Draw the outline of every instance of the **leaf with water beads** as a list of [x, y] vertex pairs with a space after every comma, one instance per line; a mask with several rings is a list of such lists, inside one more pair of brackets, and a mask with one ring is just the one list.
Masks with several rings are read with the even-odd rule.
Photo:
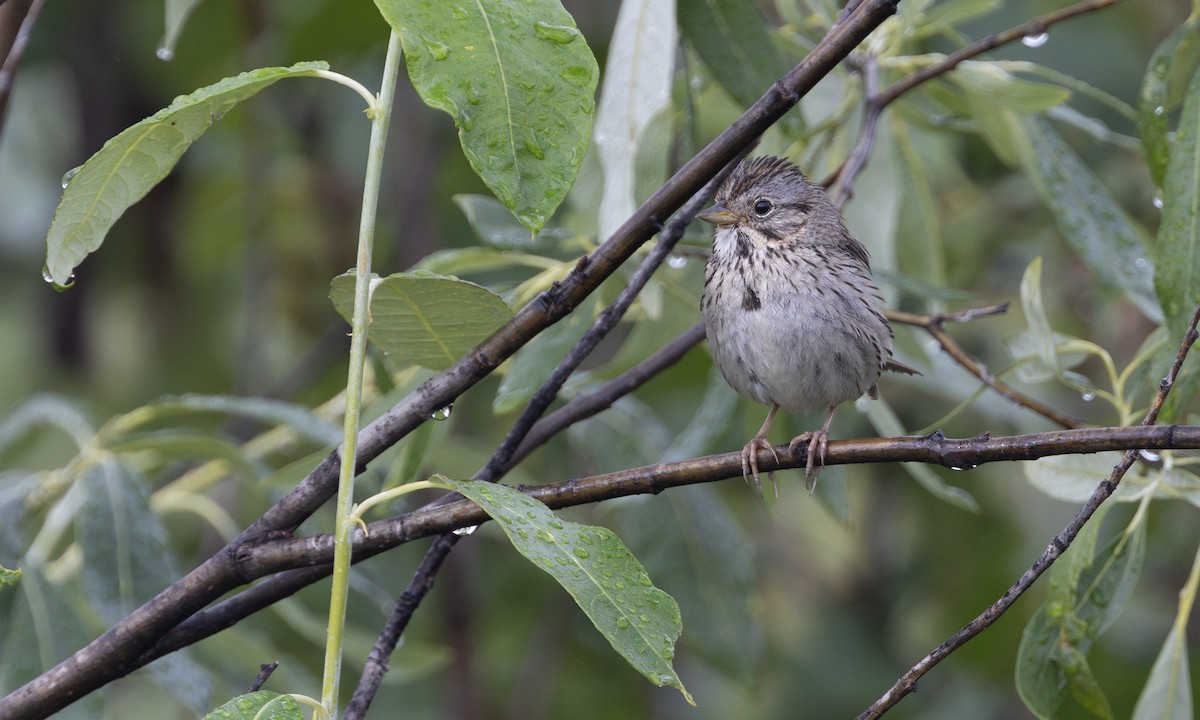
[[204, 716], [204, 720], [303, 720], [303, 715], [298, 703], [290, 696], [271, 691], [261, 690], [233, 698]]
[[573, 20], [557, 0], [527, 0], [521, 3], [487, 0], [470, 3], [446, 3], [441, 0], [375, 0], [382, 15], [401, 39], [412, 84], [425, 103], [453, 116], [465, 156], [495, 196], [535, 235], [565, 197], [577, 174], [589, 141], [595, 108], [594, 94], [599, 72], [594, 57]]
[[171, 171], [186, 149], [216, 121], [237, 104], [282, 78], [313, 75], [329, 68], [325, 62], [305, 62], [286, 67], [261, 68], [225, 79], [174, 100], [170, 105], [115, 136], [81, 166], [63, 176], [64, 190], [46, 239], [47, 255], [44, 278], [57, 286], [68, 287], [74, 269], [87, 255], [99, 248], [109, 230], [127, 208], [142, 198]]
[[438, 476], [434, 481], [476, 503], [494, 519], [520, 553], [549, 574], [567, 590], [617, 652], [645, 677], [656, 685], [676, 687], [690, 704], [695, 704], [672, 667], [675, 642], [682, 631], [678, 605], [672, 597], [654, 586], [644, 568], [613, 532], [604, 527], [583, 525], [558, 519], [544, 504], [508, 486], [478, 481], [457, 481]]

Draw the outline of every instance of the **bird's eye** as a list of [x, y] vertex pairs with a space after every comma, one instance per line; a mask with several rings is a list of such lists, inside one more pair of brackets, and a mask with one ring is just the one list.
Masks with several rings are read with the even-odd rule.
[[764, 198], [756, 201], [753, 208], [755, 214], [761, 217], [764, 217], [772, 211], [773, 205], [770, 200]]

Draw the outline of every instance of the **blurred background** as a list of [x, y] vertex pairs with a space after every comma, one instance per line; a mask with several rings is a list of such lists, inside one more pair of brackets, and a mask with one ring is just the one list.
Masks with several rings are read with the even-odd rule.
[[[328, 300], [328, 281], [353, 265], [368, 127], [360, 99], [342, 87], [306, 79], [282, 81], [231, 112], [188, 151], [174, 172], [122, 218], [64, 293], [43, 282], [44, 240], [66, 174], [122, 130], [194, 89], [251, 68], [319, 59], [375, 90], [389, 32], [371, 2], [208, 0], [196, 6], [168, 62], [158, 58], [164, 15], [161, 4], [98, 0], [45, 4], [21, 64], [0, 132], [0, 418], [39, 393], [60, 395], [95, 427], [164, 395], [204, 393], [275, 398], [315, 407], [345, 387], [346, 327]], [[487, 526], [455, 550], [398, 650], [374, 714], [424, 718], [845, 717], [858, 714], [911, 665], [1005, 591], [1079, 508], [1035, 490], [1015, 463], [956, 473], [935, 467], [935, 478], [969, 492], [979, 507], [973, 512], [926, 491], [895, 464], [826, 470], [817, 497], [803, 490], [798, 472], [782, 473], [779, 499], [761, 501], [738, 480], [565, 512], [568, 518], [611, 526], [683, 609], [684, 630], [675, 666], [700, 707], [690, 710], [675, 691], [650, 686], [616, 656], [567, 596]], [[1028, 327], [1019, 302], [1023, 275], [1033, 258], [1042, 257], [1042, 299], [1053, 330], [1096, 343], [1123, 369], [1158, 324], [1097, 275], [1068, 243], [1029, 174], [998, 157], [974, 115], [947, 119], [933, 92], [885, 113], [904, 120], [879, 141], [845, 211], [849, 227], [869, 244], [890, 305], [917, 313], [1013, 302], [1008, 314], [949, 328], [952, 335], [997, 373], [1014, 365], [1014, 342]], [[557, 438], [507, 479], [538, 483], [740, 447], [759, 425], [767, 408], [735, 398], [701, 347], [619, 406]], [[268, 688], [317, 695], [328, 588], [324, 583], [194, 648], [170, 670], [140, 673], [62, 713], [62, 717], [188, 717], [248, 685], [261, 661], [283, 663]], [[381, 275], [406, 270], [438, 251], [482, 244], [453, 196], [488, 192], [462, 155], [451, 119], [425, 106], [402, 76], [389, 144], [374, 266]], [[1089, 657], [1116, 717], [1128, 717], [1171, 622], [1200, 532], [1193, 506], [1161, 501], [1149, 516], [1146, 565], [1129, 607]], [[1129, 2], [1054, 27], [1043, 46], [1006, 45], [990, 58], [1034, 62], [1133, 105], [1153, 50], [1189, 15], [1187, 1]], [[906, 432], [1001, 435], [1054, 429], [1048, 421], [985, 392], [961, 412], [951, 413], [979, 387], [913, 328], [897, 328], [897, 348], [926, 375], [884, 379], [880, 390]], [[1022, 628], [1044, 595], [1043, 582], [990, 630], [938, 667], [889, 718], [1028, 718], [1011, 679]], [[573, 385], [576, 392], [614, 375], [698, 319], [706, 229], [697, 227], [626, 326]], [[1129, 117], [1078, 92], [1069, 106], [1103, 128], [1054, 119], [1063, 137], [1149, 239], [1159, 225], [1154, 193]], [[466, 477], [482, 465], [520, 409], [495, 403], [501, 380], [492, 377], [459, 400], [450, 419], [431, 428], [420, 472]], [[670, 136], [660, 140], [674, 168], [725, 127], [745, 106], [717, 84], [686, 42], [680, 48]], [[417, 543], [364, 563], [355, 581], [346, 669], [353, 675], [426, 545]], [[858, 108], [851, 105], [844, 134], [815, 153], [806, 142], [857, 82], [845, 68], [825, 82], [761, 147], [812, 161], [808, 173], [823, 178], [852, 139]], [[310, 467], [323, 448], [303, 445], [280, 453], [264, 478], [232, 477], [208, 494], [240, 528]], [[995, 9], [913, 43], [907, 52], [946, 52], [1051, 8], [1033, 1], [948, 5]], [[783, 0], [756, 2], [790, 65], [800, 57], [835, 7]], [[184, 572], [222, 545], [221, 533], [195, 514], [165, 510], [160, 517], [173, 567]], [[596, 163], [588, 161], [559, 225], [571, 231], [545, 254], [567, 261], [594, 245]], [[1121, 423], [1113, 406], [1076, 386], [1004, 376], [1042, 401], [1092, 425]], [[59, 468], [76, 452], [56, 435], [31, 431], [0, 454], [0, 468]], [[564, 0], [603, 68], [619, 4]], [[833, 438], [877, 435], [867, 416], [846, 406], [835, 420]], [[426, 374], [402, 372], [380, 382], [376, 414]], [[1133, 376], [1131, 393], [1142, 408], [1164, 367], [1144, 367]], [[525, 279], [510, 268], [468, 277], [504, 293]], [[174, 463], [145, 473], [148, 494], [193, 465]], [[105, 622], [77, 602], [78, 640], [96, 635]], [[799, 416], [776, 424], [779, 442], [816, 424], [820, 418]], [[0, 5], [0, 38], [29, 2], [9, 0]], [[1104, 366], [1093, 357], [1073, 369], [1104, 390]], [[1, 546], [0, 565], [18, 566], [25, 535]], [[256, 427], [210, 422], [210, 431], [245, 440]], [[553, 366], [570, 332], [534, 351]], [[56, 662], [74, 649], [67, 637], [39, 658]], [[1115, 529], [1128, 522], [1134, 508], [1122, 505], [1109, 514]], [[655, 188], [666, 170], [650, 168], [638, 183]], [[392, 454], [366, 483], [384, 484]], [[322, 532], [330, 518], [318, 515], [305, 529]], [[9, 673], [1, 691], [33, 676]]]

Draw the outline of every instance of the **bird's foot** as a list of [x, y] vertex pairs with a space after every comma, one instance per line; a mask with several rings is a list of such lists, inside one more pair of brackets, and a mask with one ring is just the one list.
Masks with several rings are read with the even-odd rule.
[[[760, 497], [763, 496], [758, 463], [758, 453], [763, 450], [768, 450], [778, 463], [779, 458], [775, 449], [764, 436], [760, 434], [751, 439], [742, 450], [742, 459], [743, 477], [747, 484], [753, 483]], [[778, 496], [778, 488], [773, 471], [768, 471], [768, 478], [775, 487], [776, 498]]]
[[[815, 490], [816, 480], [821, 468], [825, 464], [828, 440], [828, 432], [824, 428], [814, 431], [806, 432], [792, 439], [788, 446], [790, 454], [795, 458], [797, 449], [801, 446], [807, 444], [805, 474], [805, 484], [811, 494]], [[820, 461], [820, 467], [814, 462], [818, 457]]]

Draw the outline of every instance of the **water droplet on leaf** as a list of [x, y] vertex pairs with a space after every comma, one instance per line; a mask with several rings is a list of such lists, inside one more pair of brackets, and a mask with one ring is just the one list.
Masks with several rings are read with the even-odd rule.
[[627, 629], [629, 625], [628, 621], [623, 617], [617, 617], [616, 624], [619, 629]]
[[78, 166], [68, 170], [62, 177], [61, 182], [61, 186], [64, 190], [83, 166]]
[[427, 50], [436, 62], [446, 59], [451, 51], [450, 47], [442, 43], [434, 41], [427, 41], [425, 44]]
[[447, 419], [451, 416], [453, 405], [451, 404], [432, 413], [431, 418], [438, 421], [443, 421]]
[[1024, 36], [1021, 41], [1024, 46], [1031, 48], [1037, 48], [1045, 45], [1049, 38], [1048, 33], [1042, 31], [1042, 33]]
[[589, 84], [592, 78], [592, 73], [588, 68], [580, 66], [570, 66], [563, 70], [561, 75], [564, 80], [581, 87]]
[[578, 558], [583, 559], [587, 559], [590, 555], [589, 551], [585, 549], [581, 548], [574, 548], [574, 555]]
[[1164, 205], [1162, 198], [1156, 195], [1152, 200], [1154, 207], [1161, 210]]
[[1081, 394], [1081, 399], [1085, 402], [1090, 402], [1094, 400], [1096, 396], [1096, 393], [1092, 391], [1086, 391]]
[[581, 33], [575, 28], [568, 26], [550, 24], [539, 20], [535, 25], [535, 34], [540, 38], [552, 41], [559, 44], [568, 44], [575, 40]]

